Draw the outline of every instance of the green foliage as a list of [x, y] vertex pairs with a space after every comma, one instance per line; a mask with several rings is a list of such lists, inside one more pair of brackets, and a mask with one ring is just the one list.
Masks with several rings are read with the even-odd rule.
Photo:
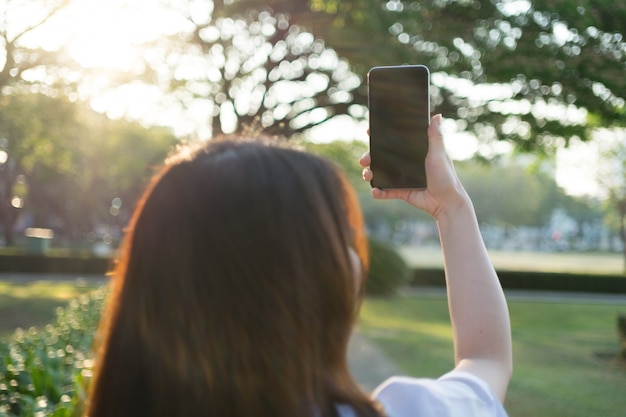
[[[59, 236], [74, 238], [91, 232], [97, 223], [126, 223], [147, 179], [152, 175], [154, 166], [160, 165], [177, 140], [168, 128], [153, 127], [147, 128], [136, 122], [110, 119], [89, 109], [84, 103], [72, 102], [65, 97], [55, 97], [39, 94], [22, 92], [0, 97], [0, 151], [6, 161], [0, 164], [0, 218], [8, 245], [13, 243], [12, 231], [21, 211], [30, 213], [38, 227], [54, 227]], [[117, 197], [123, 204], [113, 216], [110, 211], [111, 203]], [[10, 201], [19, 196], [24, 202], [23, 207], [13, 207]]]
[[[607, 225], [617, 231], [623, 246], [622, 252], [624, 257], [624, 270], [626, 273], [626, 144], [622, 137], [615, 143], [609, 144], [609, 149], [603, 150], [603, 166], [599, 173], [602, 177], [601, 182], [609, 195], [606, 203], [609, 209], [606, 216], [605, 221]], [[624, 132], [622, 129], [621, 133], [623, 137]]]
[[306, 141], [301, 141], [300, 145], [308, 151], [327, 158], [333, 161], [343, 170], [353, 187], [357, 190], [365, 190], [369, 189], [369, 185], [362, 178], [362, 170], [358, 163], [358, 159], [368, 150], [367, 144], [363, 142], [355, 140], [351, 141], [344, 141], [339, 140], [326, 143], [314, 143]]
[[12, 204], [16, 196], [28, 203], [29, 199], [25, 192], [31, 190], [32, 179], [56, 177], [67, 175], [71, 170], [72, 149], [76, 148], [79, 139], [76, 127], [76, 107], [66, 99], [57, 99], [41, 94], [0, 95], [0, 151], [3, 161], [0, 166], [0, 221], [5, 231], [7, 244], [13, 243], [12, 230], [23, 204]]
[[459, 175], [469, 193], [472, 197], [479, 221], [493, 224], [519, 226], [540, 226], [545, 224], [549, 219], [560, 198], [564, 198], [565, 194], [549, 176], [540, 172], [532, 174], [524, 167], [512, 161], [504, 164], [495, 161], [491, 164], [463, 163], [457, 163]]
[[[147, 128], [136, 122], [111, 119], [81, 107], [82, 120], [81, 124], [83, 136], [79, 146], [73, 152], [73, 174], [57, 184], [56, 195], [64, 199], [65, 205], [63, 216], [73, 220], [65, 222], [69, 228], [80, 222], [85, 225], [74, 234], [90, 232], [96, 222], [123, 225], [129, 220], [135, 204], [148, 181], [178, 141], [169, 129], [161, 127], [151, 127]], [[112, 200], [118, 198], [122, 206], [111, 214]]]
[[379, 295], [384, 296], [393, 295], [399, 287], [407, 283], [410, 278], [410, 271], [406, 263], [393, 247], [388, 244], [371, 239], [369, 240], [370, 262], [370, 266], [366, 282], [366, 293], [370, 295]]
[[74, 300], [65, 308], [58, 308], [56, 322], [47, 326], [43, 329], [32, 328], [28, 330], [18, 329], [8, 341], [0, 346], [0, 417], [34, 417], [41, 416], [68, 417], [80, 415], [86, 392], [86, 387], [91, 375], [92, 362], [91, 351], [95, 330], [98, 324], [106, 295], [108, 291], [104, 288]]
[[77, 145], [78, 139], [77, 131], [74, 126], [77, 120], [76, 115], [77, 108], [69, 100], [50, 97], [42, 94], [17, 94], [0, 96], [0, 135], [3, 139], [0, 145], [8, 156], [7, 163], [11, 162], [21, 174], [31, 174], [39, 164], [48, 167], [52, 167], [61, 172], [66, 172], [70, 171], [71, 148]]

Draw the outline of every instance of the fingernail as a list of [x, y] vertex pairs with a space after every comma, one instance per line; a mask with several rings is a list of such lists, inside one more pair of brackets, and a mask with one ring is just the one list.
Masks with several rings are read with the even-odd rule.
[[436, 129], [439, 134], [441, 134], [441, 125], [442, 115], [440, 114], [438, 114], [433, 117], [433, 121], [435, 125]]

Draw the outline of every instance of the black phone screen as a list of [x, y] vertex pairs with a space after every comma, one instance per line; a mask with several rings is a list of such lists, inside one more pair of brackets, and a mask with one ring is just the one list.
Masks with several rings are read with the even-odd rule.
[[371, 186], [383, 189], [400, 188], [426, 188], [425, 160], [428, 149], [428, 141], [427, 132], [430, 119], [429, 72], [427, 67], [420, 65], [373, 67], [368, 74], [369, 116], [371, 169], [374, 175]]

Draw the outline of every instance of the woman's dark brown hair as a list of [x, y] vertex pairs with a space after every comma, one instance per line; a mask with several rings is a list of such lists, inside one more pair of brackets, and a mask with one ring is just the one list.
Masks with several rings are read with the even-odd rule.
[[149, 186], [132, 219], [119, 262], [115, 272], [110, 305], [103, 320], [94, 380], [87, 407], [89, 417], [158, 416], [244, 416], [334, 416], [337, 404], [349, 404], [360, 417], [378, 415], [374, 405], [352, 380], [346, 364], [347, 343], [358, 312], [364, 283], [350, 258], [350, 247], [356, 251], [365, 267], [366, 247], [361, 216], [354, 192], [338, 169], [325, 159], [292, 149], [260, 142], [229, 140], [215, 140], [199, 149], [184, 151], [166, 165]]

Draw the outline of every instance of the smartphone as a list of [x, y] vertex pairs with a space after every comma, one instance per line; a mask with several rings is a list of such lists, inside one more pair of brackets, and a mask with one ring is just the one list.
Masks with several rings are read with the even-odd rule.
[[368, 93], [371, 167], [374, 176], [370, 186], [382, 189], [421, 189], [426, 187], [425, 159], [428, 149], [428, 137], [427, 133], [430, 120], [430, 73], [425, 65], [405, 65], [401, 66], [381, 66], [372, 68], [368, 73]]

